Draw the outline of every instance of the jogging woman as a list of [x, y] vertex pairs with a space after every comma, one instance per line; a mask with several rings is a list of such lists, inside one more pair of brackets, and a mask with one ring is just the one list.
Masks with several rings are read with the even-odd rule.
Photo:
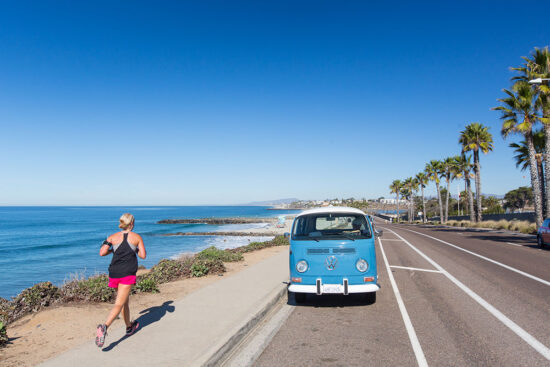
[[141, 236], [133, 232], [134, 224], [134, 216], [128, 213], [124, 213], [120, 218], [119, 228], [123, 230], [111, 235], [103, 243], [99, 251], [100, 256], [105, 256], [112, 253], [113, 255], [111, 263], [109, 267], [109, 281], [108, 286], [117, 290], [117, 294], [115, 304], [109, 314], [105, 323], [97, 326], [97, 334], [95, 342], [98, 347], [103, 347], [108, 329], [121, 312], [126, 326], [126, 336], [132, 335], [138, 328], [140, 324], [136, 321], [130, 321], [129, 298], [132, 286], [136, 284], [136, 275], [138, 264], [136, 255], [143, 259], [146, 259], [146, 251]]

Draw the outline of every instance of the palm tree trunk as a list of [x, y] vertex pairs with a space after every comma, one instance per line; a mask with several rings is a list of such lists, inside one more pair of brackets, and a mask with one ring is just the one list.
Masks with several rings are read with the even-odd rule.
[[[543, 124], [543, 129], [545, 136], [544, 164], [544, 188], [545, 200], [546, 216], [549, 216], [550, 212], [550, 125], [546, 124]], [[543, 117], [550, 118], [550, 108], [546, 107], [547, 108], [543, 108]], [[547, 104], [550, 105], [550, 96], [546, 96]]]
[[536, 154], [537, 170], [538, 176], [541, 195], [542, 210], [543, 218], [546, 218], [548, 215], [548, 208], [546, 204], [545, 197], [546, 197], [545, 192], [545, 183], [544, 181], [545, 177], [543, 171], [542, 155], [540, 154]]
[[475, 181], [476, 189], [476, 210], [477, 208], [476, 217], [476, 222], [482, 222], [482, 202], [481, 185], [480, 170], [479, 155], [479, 151], [476, 149], [473, 154], [474, 158]]
[[424, 193], [424, 188], [422, 184], [421, 185], [421, 189], [422, 201], [423, 223], [425, 223], [427, 222], [426, 215], [426, 209]]
[[441, 193], [440, 189], [439, 184], [440, 183], [436, 182], [436, 186], [437, 190], [439, 204], [440, 218], [440, 222], [442, 223], [444, 222], [442, 222], [444, 218], [443, 213], [443, 207], [442, 202]]
[[399, 203], [399, 193], [396, 194], [397, 202], [397, 212], [396, 223], [399, 223], [400, 208]]
[[535, 158], [536, 153], [531, 132], [528, 132], [525, 136], [527, 144], [529, 156], [529, 162], [531, 178], [531, 183], [533, 190], [534, 201], [535, 207], [535, 214], [536, 224], [537, 228], [540, 227], [543, 221], [542, 210], [542, 201], [541, 190], [538, 177], [536, 157]]
[[450, 192], [450, 179], [448, 178], [446, 179], [447, 183], [447, 190], [446, 197], [445, 214], [445, 224], [448, 220], [449, 202]]
[[469, 209], [470, 221], [474, 222], [475, 220], [474, 204], [473, 195], [472, 191], [471, 186], [470, 178], [465, 175], [466, 187], [468, 198]]
[[410, 208], [411, 216], [411, 224], [414, 219], [414, 194], [412, 190], [411, 191], [411, 201], [410, 205], [411, 209]]

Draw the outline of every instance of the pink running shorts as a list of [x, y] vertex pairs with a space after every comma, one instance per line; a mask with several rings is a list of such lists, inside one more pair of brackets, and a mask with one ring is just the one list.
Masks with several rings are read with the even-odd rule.
[[134, 275], [130, 275], [132, 276], [128, 276], [120, 278], [110, 278], [109, 276], [109, 280], [108, 287], [114, 288], [118, 288], [119, 283], [120, 284], [131, 285], [135, 285], [136, 283], [136, 276]]

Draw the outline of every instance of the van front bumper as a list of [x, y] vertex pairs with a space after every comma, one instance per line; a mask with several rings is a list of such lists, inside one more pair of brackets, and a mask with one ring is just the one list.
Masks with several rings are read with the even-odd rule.
[[322, 294], [340, 294], [363, 293], [377, 292], [381, 287], [377, 284], [372, 283], [368, 284], [361, 284], [351, 285], [347, 284], [347, 279], [344, 279], [343, 284], [322, 284], [321, 279], [317, 279], [316, 285], [309, 285], [299, 284], [293, 283], [289, 285], [288, 289], [290, 292], [303, 293], [308, 293], [321, 295]]

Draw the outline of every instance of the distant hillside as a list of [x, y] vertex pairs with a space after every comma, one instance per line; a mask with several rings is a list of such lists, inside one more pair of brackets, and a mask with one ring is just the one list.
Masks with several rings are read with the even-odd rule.
[[293, 202], [299, 201], [299, 199], [295, 198], [287, 198], [283, 199], [279, 199], [275, 200], [263, 201], [252, 202], [242, 205], [251, 206], [267, 206], [285, 204], [289, 204]]

